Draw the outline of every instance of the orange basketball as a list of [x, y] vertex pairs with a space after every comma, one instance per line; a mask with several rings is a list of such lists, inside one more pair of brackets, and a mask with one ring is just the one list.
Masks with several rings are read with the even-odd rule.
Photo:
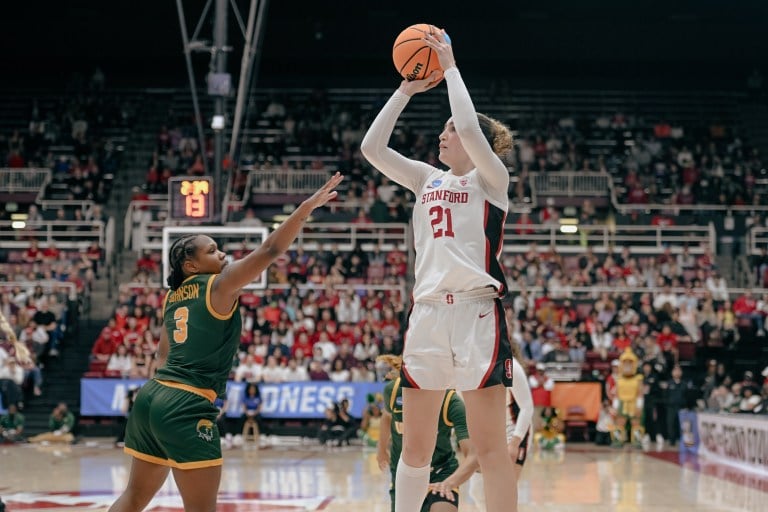
[[425, 79], [434, 70], [442, 71], [438, 58], [435, 52], [424, 43], [423, 38], [426, 34], [436, 34], [441, 30], [433, 25], [421, 23], [409, 26], [398, 35], [394, 44], [392, 53], [394, 64], [399, 74], [408, 81]]

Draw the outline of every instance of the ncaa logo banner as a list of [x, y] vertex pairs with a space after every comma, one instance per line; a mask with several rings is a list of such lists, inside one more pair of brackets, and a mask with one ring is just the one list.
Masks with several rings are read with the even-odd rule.
[[[323, 418], [326, 409], [333, 404], [345, 399], [349, 400], [351, 416], [361, 418], [369, 396], [383, 392], [384, 383], [360, 383], [356, 382], [342, 383], [327, 381], [294, 382], [293, 383], [263, 384], [259, 386], [263, 403], [261, 415], [265, 418]], [[84, 416], [123, 416], [124, 403], [129, 392], [142, 386], [147, 381], [132, 379], [81, 379], [81, 407], [80, 414]], [[228, 417], [240, 417], [242, 413], [242, 404], [247, 383], [230, 381], [227, 385], [226, 413]]]

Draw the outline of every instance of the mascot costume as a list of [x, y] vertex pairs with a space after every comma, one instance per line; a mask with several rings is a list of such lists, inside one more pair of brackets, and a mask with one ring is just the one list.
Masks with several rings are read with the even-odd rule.
[[[628, 346], [619, 358], [619, 377], [616, 384], [616, 395], [613, 406], [616, 412], [615, 425], [612, 435], [614, 446], [622, 446], [628, 441], [640, 447], [644, 432], [642, 425], [643, 395], [643, 376], [637, 373], [639, 359]], [[629, 440], [627, 429], [629, 424]]]
[[559, 418], [557, 409], [550, 407], [546, 407], [542, 412], [542, 428], [534, 436], [534, 445], [544, 451], [561, 450], [565, 448], [565, 435], [563, 434], [564, 424]]

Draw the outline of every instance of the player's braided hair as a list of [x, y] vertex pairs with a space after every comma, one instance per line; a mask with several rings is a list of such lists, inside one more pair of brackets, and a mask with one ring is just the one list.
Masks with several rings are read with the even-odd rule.
[[172, 290], [176, 290], [181, 284], [185, 278], [182, 266], [184, 262], [189, 257], [194, 254], [195, 248], [194, 241], [198, 235], [193, 234], [186, 235], [174, 241], [169, 251], [169, 259], [170, 271], [167, 280], [167, 284]]
[[513, 139], [512, 134], [508, 127], [501, 122], [478, 112], [477, 117], [482, 132], [492, 149], [496, 154], [504, 160], [508, 157], [513, 147]]

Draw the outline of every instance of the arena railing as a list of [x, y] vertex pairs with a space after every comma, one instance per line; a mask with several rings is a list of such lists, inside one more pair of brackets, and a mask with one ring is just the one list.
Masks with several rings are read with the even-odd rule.
[[[554, 300], [597, 300], [602, 293], [608, 293], [613, 296], [629, 293], [634, 295], [648, 293], [652, 294], [661, 292], [662, 288], [656, 287], [649, 288], [639, 287], [594, 285], [592, 286], [568, 287], [568, 293], [561, 294], [553, 293], [549, 289], [549, 297]], [[406, 284], [399, 285], [375, 284], [359, 284], [349, 283], [329, 285], [320, 285], [302, 284], [294, 285], [287, 283], [271, 283], [267, 288], [274, 290], [286, 290], [295, 286], [300, 290], [310, 290], [327, 289], [355, 291], [365, 290], [398, 291], [404, 294], [407, 288]], [[128, 282], [120, 285], [118, 289], [122, 292], [134, 289], [159, 290], [168, 288], [158, 282]], [[538, 294], [542, 293], [545, 288], [538, 286], [521, 286], [516, 282], [507, 280], [510, 293], [514, 296], [524, 290], [529, 293]], [[735, 288], [727, 288], [728, 297], [733, 300], [746, 293], [768, 293], [768, 290], [753, 288]], [[669, 292], [679, 295], [685, 294], [692, 289], [677, 287], [672, 287]], [[693, 293], [699, 296], [709, 292], [706, 288], [693, 288]], [[0, 283], [1, 288], [12, 283]], [[72, 283], [60, 283], [70, 285]]]
[[529, 181], [534, 196], [557, 196], [564, 197], [587, 196], [610, 197], [611, 204], [618, 213], [625, 214], [635, 211], [642, 212], [667, 212], [673, 215], [677, 215], [681, 212], [708, 212], [713, 211], [729, 213], [740, 212], [768, 212], [768, 205], [743, 205], [699, 204], [687, 205], [652, 203], [632, 204], [620, 202], [615, 190], [612, 176], [604, 172], [530, 172]]
[[11, 193], [28, 192], [26, 193], [37, 192], [44, 188], [51, 179], [51, 170], [40, 168], [0, 168], [0, 190], [6, 192]]
[[73, 200], [51, 199], [46, 198], [46, 191], [52, 180], [52, 170], [43, 168], [0, 168], [0, 191], [8, 193], [36, 193], [35, 202], [42, 210], [51, 210], [61, 208], [66, 208], [70, 210], [79, 209], [85, 212], [96, 203], [91, 200]]
[[699, 204], [689, 205], [667, 204], [648, 203], [638, 204], [618, 204], [618, 200], [614, 198], [613, 201], [614, 208], [620, 213], [625, 214], [633, 211], [648, 212], [667, 212], [674, 216], [682, 212], [689, 212], [694, 213], [699, 212], [704, 213], [713, 211], [726, 213], [745, 212], [768, 212], [768, 205], [734, 205], [712, 204]]
[[[294, 285], [286, 283], [272, 283], [267, 286], [268, 289], [278, 291], [291, 289], [294, 286], [301, 291], [324, 289], [329, 289], [341, 291], [355, 291], [355, 292], [372, 290], [377, 291], [395, 291], [399, 292], [401, 297], [407, 298], [405, 284], [392, 285], [390, 284], [360, 284], [348, 283], [328, 285], [320, 285], [300, 284]], [[130, 282], [119, 285], [120, 292], [126, 292], [134, 289], [151, 290], [163, 290], [168, 288], [157, 282], [144, 283], [140, 282]], [[256, 291], [257, 294], [261, 292]]]
[[46, 199], [44, 189], [42, 189], [37, 197], [36, 202], [40, 207], [41, 210], [56, 210], [62, 208], [69, 210], [79, 209], [85, 212], [92, 208], [92, 206], [97, 202], [90, 200], [73, 200], [51, 199]]
[[764, 227], [752, 227], [747, 233], [747, 247], [750, 255], [761, 255], [761, 248], [768, 247], [768, 228]]
[[252, 175], [250, 192], [259, 194], [268, 193], [291, 194], [312, 194], [324, 184], [329, 178], [329, 170], [294, 170], [287, 172], [282, 169], [274, 169], [270, 170], [255, 170]]
[[[292, 250], [299, 247], [309, 251], [320, 250], [334, 250], [349, 251], [359, 246], [366, 251], [373, 251], [378, 245], [383, 252], [397, 249], [405, 252], [409, 250], [410, 237], [408, 224], [396, 223], [366, 224], [309, 222], [304, 226], [295, 243], [291, 245]], [[134, 228], [133, 246], [136, 251], [145, 250], [158, 251], [162, 249], [162, 228], [168, 225], [165, 221], [148, 221], [141, 223]], [[201, 232], [205, 232], [205, 227], [201, 227]]]
[[[663, 252], [668, 245], [674, 253], [681, 252], [685, 245], [692, 254], [701, 254], [708, 250], [714, 251], [717, 247], [715, 227], [712, 223], [702, 226], [611, 225], [607, 224], [580, 225], [542, 224], [524, 225], [508, 222], [504, 229], [504, 253], [519, 253], [527, 251], [532, 241], [543, 247], [554, 246], [559, 253], [580, 254], [587, 245], [600, 254], [627, 245], [633, 253], [646, 254], [657, 254]], [[332, 248], [334, 243], [343, 249], [352, 248], [362, 243], [368, 250], [379, 243], [385, 249], [396, 247], [401, 250], [408, 250], [409, 238], [406, 234], [407, 228], [405, 224], [308, 223], [296, 242], [309, 250]], [[162, 229], [168, 224], [166, 219], [157, 219], [158, 212], [167, 212], [167, 201], [133, 201], [129, 205], [125, 220], [124, 246], [138, 252], [142, 250], [160, 250], [162, 246]]]
[[531, 188], [535, 190], [536, 196], [563, 196], [567, 197], [586, 196], [607, 197], [612, 189], [612, 183], [610, 175], [604, 172], [538, 172], [529, 174]]
[[37, 240], [42, 247], [53, 242], [60, 249], [75, 249], [79, 250], [87, 248], [93, 242], [97, 242], [100, 248], [106, 248], [105, 223], [101, 221], [78, 222], [74, 221], [26, 221], [21, 225], [15, 224], [20, 221], [0, 221], [0, 244], [5, 249], [27, 249], [30, 245], [30, 240]]
[[79, 209], [84, 212], [93, 206], [94, 200], [63, 200], [46, 198], [46, 192], [52, 180], [52, 173], [51, 169], [35, 168], [24, 168], [20, 169], [2, 168], [0, 172], [0, 191], [6, 191], [12, 193], [36, 193], [35, 202], [42, 210], [48, 210], [62, 208]]
[[377, 247], [383, 252], [397, 250], [408, 252], [412, 238], [409, 224], [399, 223], [358, 224], [348, 223], [327, 223], [314, 222], [306, 224], [294, 243], [291, 247], [312, 251], [317, 250], [335, 250], [350, 251], [358, 247], [366, 251], [374, 251]]
[[142, 225], [153, 221], [157, 221], [160, 214], [167, 215], [168, 211], [168, 201], [166, 197], [165, 199], [135, 200], [129, 203], [124, 219], [123, 240], [123, 247], [126, 249], [132, 249], [136, 252], [140, 252], [143, 248], [140, 241], [137, 237]]
[[716, 232], [712, 223], [706, 226], [673, 226], [592, 224], [588, 225], [570, 224], [523, 224], [507, 223], [504, 228], [504, 253], [523, 253], [528, 251], [533, 241], [544, 250], [549, 247], [555, 247], [558, 253], [580, 254], [589, 246], [595, 253], [606, 253], [627, 246], [632, 254], [659, 254], [669, 247], [673, 253], [680, 253], [685, 245], [691, 254], [701, 254], [708, 250], [714, 251], [716, 247]]
[[27, 289], [38, 286], [42, 287], [43, 291], [49, 293], [56, 289], [66, 289], [68, 298], [73, 301], [77, 300], [77, 288], [75, 284], [71, 282], [65, 282], [53, 280], [37, 280], [33, 281], [8, 281], [0, 282], [0, 290], [11, 290], [16, 287], [23, 289]]
[[[571, 286], [563, 288], [563, 293], [554, 292], [548, 288], [548, 296], [554, 300], [587, 300], [598, 299], [602, 293], [608, 293], [612, 295], [630, 294], [634, 295], [648, 293], [653, 294], [663, 292], [662, 288], [656, 286], [649, 287], [612, 286], [598, 285], [591, 286]], [[733, 287], [728, 287], [726, 291], [731, 300], [750, 292], [754, 295], [760, 293], [768, 293], [768, 289]], [[507, 279], [508, 289], [514, 295], [524, 290], [530, 293], [542, 293], [544, 288], [540, 286], [522, 286], [516, 282]], [[710, 291], [705, 288], [694, 288], [670, 287], [670, 293], [677, 295], [683, 295], [692, 290], [695, 295], [701, 297]]]

